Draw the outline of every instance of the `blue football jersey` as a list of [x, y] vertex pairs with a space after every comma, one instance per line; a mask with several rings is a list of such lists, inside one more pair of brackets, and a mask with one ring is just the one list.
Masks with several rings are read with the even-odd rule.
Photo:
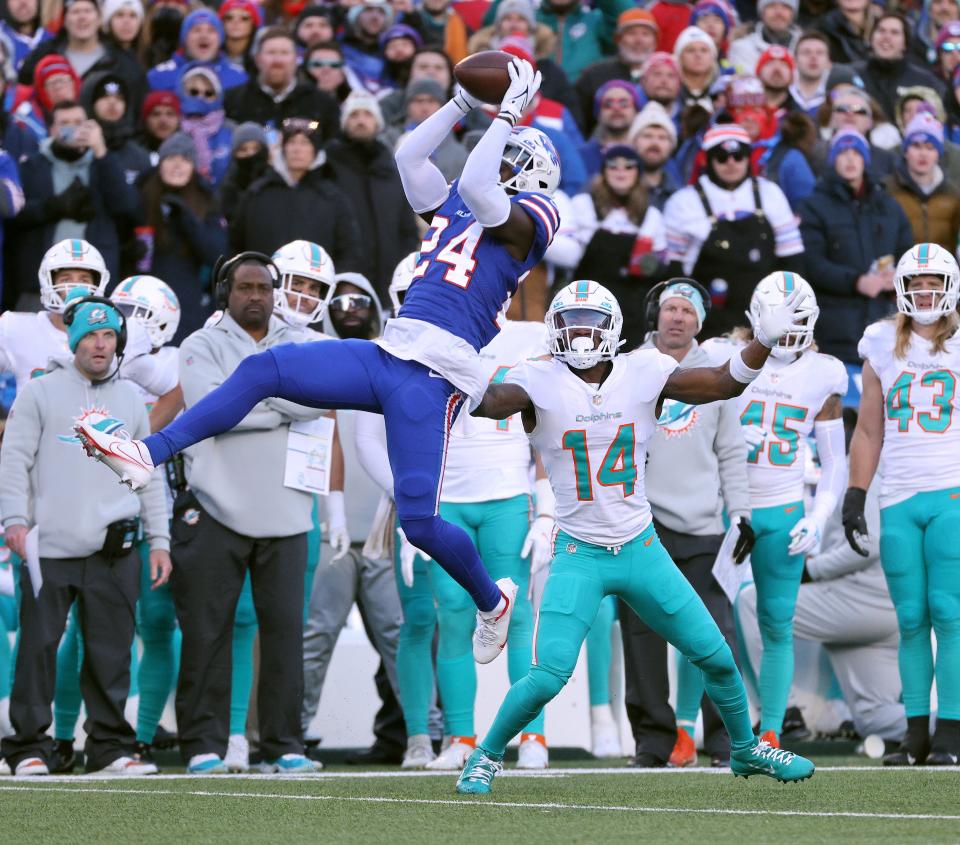
[[517, 290], [520, 278], [542, 259], [559, 226], [559, 214], [552, 200], [543, 194], [526, 192], [511, 196], [511, 202], [520, 205], [535, 224], [535, 236], [529, 253], [522, 262], [512, 257], [502, 243], [485, 231], [460, 197], [455, 180], [444, 204], [437, 210], [420, 248], [419, 261], [414, 280], [408, 289], [398, 316], [420, 320], [437, 326], [467, 341], [478, 351], [489, 343], [499, 331], [496, 320], [501, 309]]

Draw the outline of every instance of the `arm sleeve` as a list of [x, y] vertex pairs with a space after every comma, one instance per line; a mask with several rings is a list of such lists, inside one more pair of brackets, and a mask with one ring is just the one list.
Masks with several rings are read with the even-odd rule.
[[438, 168], [428, 158], [463, 117], [461, 109], [451, 100], [409, 133], [395, 154], [397, 165], [407, 200], [414, 211], [419, 214], [437, 209], [445, 202], [449, 193], [449, 185]]
[[0, 464], [4, 468], [0, 475], [0, 512], [3, 516], [3, 527], [13, 525], [28, 525], [30, 521], [30, 473], [35, 463], [40, 441], [42, 421], [39, 407], [36, 400], [36, 390], [24, 389], [18, 393], [7, 422], [0, 452]]
[[375, 483], [392, 499], [393, 495], [393, 479], [387, 451], [385, 429], [382, 415], [358, 411], [354, 431], [355, 448], [360, 465]]
[[746, 459], [747, 455], [746, 445], [742, 433], [736, 404], [732, 401], [722, 401], [718, 419], [718, 426], [713, 448], [717, 456], [721, 489], [727, 514], [732, 522], [739, 516], [750, 517], [751, 511]]
[[844, 428], [842, 418], [815, 422], [814, 430], [821, 467], [821, 475], [817, 485], [812, 511], [812, 515], [823, 527], [834, 511], [845, 488], [847, 477]]
[[512, 129], [507, 121], [498, 118], [493, 121], [467, 159], [458, 187], [460, 196], [480, 224], [486, 228], [499, 226], [506, 222], [511, 212], [511, 200], [499, 183], [500, 165], [506, 143]]
[[763, 204], [763, 210], [773, 228], [775, 240], [775, 254], [779, 257], [791, 256], [803, 253], [803, 243], [797, 220], [782, 190], [775, 184], [764, 181], [761, 184], [761, 200]]

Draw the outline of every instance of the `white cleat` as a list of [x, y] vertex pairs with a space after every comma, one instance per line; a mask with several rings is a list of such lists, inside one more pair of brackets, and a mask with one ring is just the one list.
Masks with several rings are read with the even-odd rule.
[[97, 772], [99, 774], [109, 774], [131, 776], [139, 776], [154, 775], [158, 774], [158, 767], [153, 763], [142, 760], [138, 757], [125, 756], [121, 756]]
[[401, 769], [423, 769], [436, 759], [429, 734], [421, 734], [408, 737], [406, 751], [401, 765]]
[[5, 759], [0, 758], [0, 776], [10, 776], [12, 773], [10, 768]]
[[547, 747], [543, 738], [535, 734], [526, 734], [522, 736], [518, 751], [517, 769], [538, 770], [547, 769], [549, 762], [549, 755]]
[[466, 739], [474, 740], [471, 738], [453, 736], [449, 746], [431, 762], [423, 767], [430, 770], [453, 771], [460, 771], [476, 747], [472, 744], [462, 741]]
[[234, 734], [229, 736], [227, 750], [223, 760], [229, 772], [238, 773], [244, 773], [248, 772], [250, 767], [249, 760], [249, 745], [245, 736], [241, 734]]
[[47, 765], [41, 758], [35, 757], [30, 757], [22, 760], [17, 764], [14, 773], [18, 777], [23, 777], [42, 776], [49, 775], [49, 770]]
[[475, 631], [473, 635], [473, 650], [475, 661], [481, 664], [491, 663], [504, 649], [507, 641], [509, 624], [514, 608], [518, 587], [509, 577], [496, 581], [506, 605], [498, 611], [487, 613], [478, 611]]
[[89, 456], [104, 463], [120, 477], [122, 483], [126, 484], [133, 490], [138, 490], [144, 487], [150, 480], [155, 468], [144, 442], [118, 436], [99, 429], [98, 425], [111, 420], [99, 414], [90, 413], [75, 423], [74, 430]]
[[601, 758], [615, 758], [623, 756], [621, 747], [619, 730], [609, 705], [599, 705], [591, 708], [591, 752], [594, 757]]

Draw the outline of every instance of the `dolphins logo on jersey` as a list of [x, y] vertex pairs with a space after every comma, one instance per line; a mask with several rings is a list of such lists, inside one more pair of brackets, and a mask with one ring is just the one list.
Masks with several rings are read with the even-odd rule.
[[668, 439], [683, 436], [689, 433], [696, 424], [699, 418], [699, 413], [696, 406], [671, 399], [665, 399], [658, 421], [658, 425]]

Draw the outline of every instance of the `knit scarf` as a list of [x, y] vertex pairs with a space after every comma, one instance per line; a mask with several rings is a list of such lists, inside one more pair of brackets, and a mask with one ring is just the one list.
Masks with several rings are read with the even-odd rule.
[[182, 120], [181, 128], [194, 142], [197, 152], [197, 170], [202, 177], [207, 180], [211, 179], [212, 152], [209, 141], [223, 126], [225, 114], [224, 110], [218, 109], [201, 116], [194, 115], [190, 116], [185, 115]]

